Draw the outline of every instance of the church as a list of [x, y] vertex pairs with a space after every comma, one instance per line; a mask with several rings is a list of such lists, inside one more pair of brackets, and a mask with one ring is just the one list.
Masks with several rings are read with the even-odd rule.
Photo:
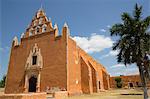
[[102, 91], [110, 89], [110, 76], [104, 66], [103, 66], [95, 60], [88, 54], [84, 50], [80, 48], [70, 35], [70, 30], [66, 22], [62, 28], [61, 36], [58, 32], [58, 28], [57, 24], [53, 25], [51, 20], [48, 19], [43, 9], [41, 7], [36, 13], [32, 20], [30, 24], [20, 38], [14, 37], [11, 48], [7, 74], [5, 92], [6, 94], [13, 93], [27, 93], [32, 92], [36, 93], [41, 92], [47, 92], [48, 90], [59, 89], [63, 91], [67, 91], [70, 95], [75, 94], [80, 94], [84, 93], [88, 94]]

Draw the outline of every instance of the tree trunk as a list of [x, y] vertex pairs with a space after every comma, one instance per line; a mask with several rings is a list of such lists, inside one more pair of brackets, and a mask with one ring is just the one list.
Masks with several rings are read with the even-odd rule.
[[144, 70], [141, 65], [138, 65], [141, 79], [142, 84], [144, 93], [144, 99], [148, 99], [148, 95], [147, 91], [146, 80], [144, 74]]

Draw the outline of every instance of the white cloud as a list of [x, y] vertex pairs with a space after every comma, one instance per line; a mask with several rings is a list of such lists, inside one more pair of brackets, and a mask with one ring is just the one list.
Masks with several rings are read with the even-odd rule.
[[136, 65], [134, 64], [135, 65], [130, 65], [126, 66], [123, 64], [118, 64], [111, 66], [109, 70], [109, 72], [111, 75], [112, 76], [126, 75], [134, 75], [139, 74], [139, 71]]
[[114, 50], [116, 51], [112, 50], [107, 54], [102, 56], [98, 59], [102, 59], [110, 56], [116, 56], [118, 54], [118, 50]]
[[98, 35], [95, 33], [94, 33], [89, 37], [82, 37], [76, 36], [72, 38], [77, 42], [77, 46], [78, 45], [87, 52], [90, 53], [99, 52], [105, 49], [105, 48], [109, 48], [112, 47], [113, 43], [113, 42], [110, 37], [107, 37], [103, 35]]
[[139, 72], [138, 68], [133, 68], [129, 69], [126, 69], [124, 73], [124, 75], [132, 75], [139, 74]]
[[112, 26], [108, 25], [107, 24], [107, 28], [110, 28]]
[[109, 68], [114, 68], [125, 67], [125, 65], [123, 64], [117, 64], [112, 66]]
[[123, 69], [119, 71], [116, 69], [117, 70], [112, 72], [114, 73], [109, 73], [113, 76], [126, 75], [135, 75], [139, 74], [139, 72], [137, 68], [132, 68], [128, 69]]
[[108, 53], [112, 56], [115, 56], [119, 53], [118, 50], [112, 50]]
[[101, 32], [106, 32], [106, 30], [104, 29], [100, 29]]

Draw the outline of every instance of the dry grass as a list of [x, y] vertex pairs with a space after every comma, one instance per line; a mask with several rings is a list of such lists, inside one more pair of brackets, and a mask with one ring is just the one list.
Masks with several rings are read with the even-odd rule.
[[143, 99], [143, 95], [120, 95], [123, 94], [143, 94], [142, 90], [136, 89], [137, 90], [133, 89], [117, 89], [113, 90], [110, 90], [106, 92], [95, 93], [90, 95], [84, 95], [86, 94], [79, 96], [72, 96], [65, 99]]
[[[138, 89], [117, 89], [113, 90], [110, 90], [105, 92], [95, 93], [88, 95], [90, 94], [85, 94], [78, 96], [72, 96], [64, 99], [143, 99], [143, 95], [120, 95], [123, 94], [143, 94], [142, 90]], [[3, 94], [4, 92], [4, 88], [0, 88], [0, 94]], [[53, 98], [48, 98], [51, 99]]]

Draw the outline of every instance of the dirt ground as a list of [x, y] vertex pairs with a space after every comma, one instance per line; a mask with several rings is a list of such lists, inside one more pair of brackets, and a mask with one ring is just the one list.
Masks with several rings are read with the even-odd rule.
[[[105, 92], [95, 93], [94, 93], [90, 95], [84, 95], [86, 94], [79, 96], [74, 96], [66, 98], [64, 99], [143, 99], [143, 95], [140, 95], [144, 93], [141, 91], [143, 90], [135, 89], [116, 89], [114, 90], [110, 90]], [[126, 95], [120, 95], [122, 94], [128, 94]], [[134, 94], [139, 94], [139, 95], [132, 95]], [[131, 95], [128, 95], [129, 94]]]
[[3, 94], [4, 92], [4, 88], [0, 88], [0, 94]]
[[[138, 89], [112, 89], [114, 90], [104, 91], [106, 92], [95, 93], [88, 95], [90, 94], [85, 94], [78, 96], [72, 96], [64, 99], [143, 99], [143, 94], [142, 90]], [[3, 94], [4, 93], [4, 89], [2, 88], [0, 88], [0, 94]], [[47, 99], [54, 99], [52, 98], [48, 98], [47, 96]], [[128, 94], [126, 95], [120, 95], [122, 94]], [[150, 95], [150, 90], [148, 92]]]

